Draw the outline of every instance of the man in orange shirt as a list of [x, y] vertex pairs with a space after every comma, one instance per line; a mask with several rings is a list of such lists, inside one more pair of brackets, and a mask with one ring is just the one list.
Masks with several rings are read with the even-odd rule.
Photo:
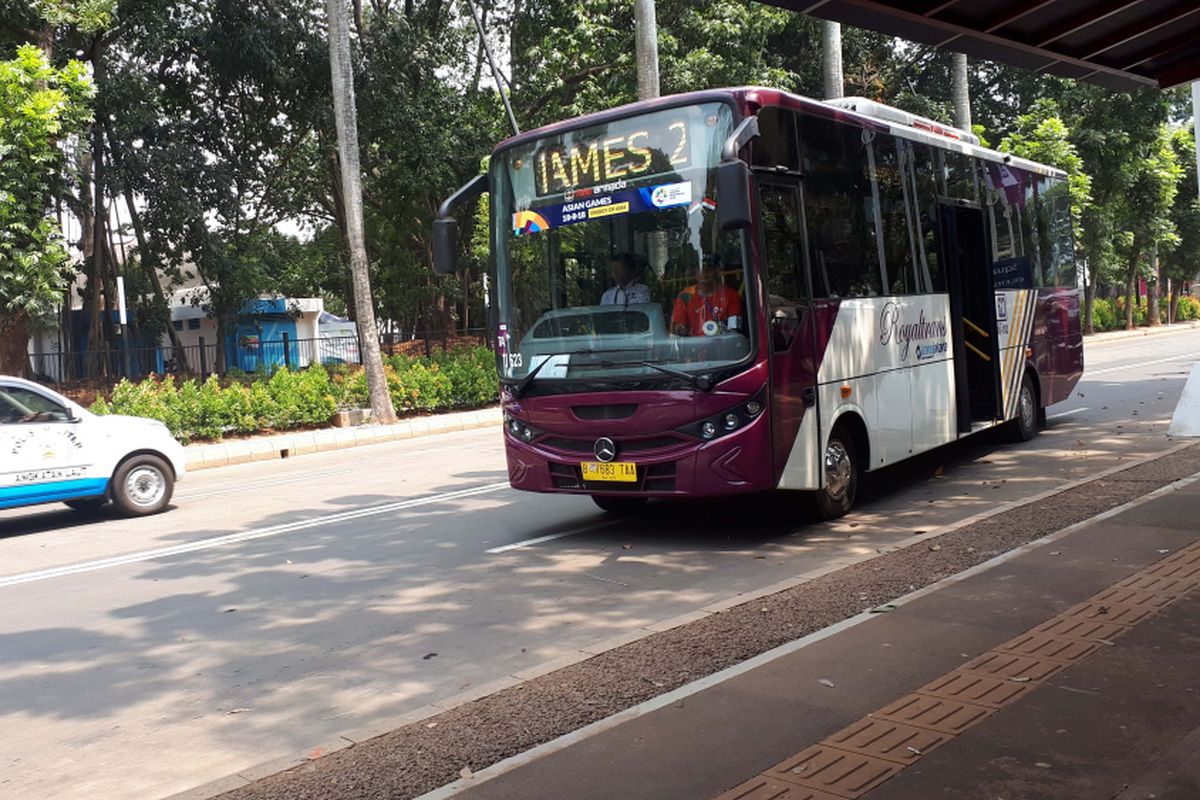
[[705, 256], [698, 270], [696, 283], [682, 291], [675, 301], [671, 323], [672, 333], [679, 336], [693, 336], [716, 335], [738, 327], [743, 313], [741, 300], [737, 292], [721, 283], [721, 262], [714, 256]]

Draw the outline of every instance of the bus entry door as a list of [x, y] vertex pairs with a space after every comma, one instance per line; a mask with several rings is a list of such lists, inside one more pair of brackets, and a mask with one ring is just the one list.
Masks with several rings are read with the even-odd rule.
[[1000, 388], [994, 296], [990, 254], [983, 213], [977, 206], [942, 203], [940, 207], [943, 258], [947, 271], [953, 338], [958, 431], [967, 434], [976, 422], [990, 422], [997, 418], [1000, 407]]
[[805, 414], [816, 414], [815, 395], [815, 357], [812, 332], [812, 309], [801, 260], [803, 248], [799, 187], [794, 179], [782, 178], [760, 179], [758, 195], [762, 235], [760, 264], [765, 289], [768, 325], [767, 336], [770, 345], [772, 428], [775, 474], [781, 475], [795, 447]]

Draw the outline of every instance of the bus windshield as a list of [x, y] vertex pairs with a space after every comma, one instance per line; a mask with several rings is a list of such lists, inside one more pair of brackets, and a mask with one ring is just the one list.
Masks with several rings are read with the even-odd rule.
[[741, 362], [751, 355], [743, 234], [718, 232], [713, 169], [732, 127], [732, 109], [721, 102], [662, 110], [550, 136], [506, 150], [493, 160], [492, 239], [495, 254], [498, 319], [498, 361], [502, 378], [527, 382], [679, 380]]

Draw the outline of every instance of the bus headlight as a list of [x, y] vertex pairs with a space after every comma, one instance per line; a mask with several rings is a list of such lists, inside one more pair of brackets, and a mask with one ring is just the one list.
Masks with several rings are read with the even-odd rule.
[[745, 409], [746, 413], [751, 417], [757, 416], [762, 410], [762, 403], [756, 400], [751, 400], [746, 404]]
[[728, 413], [724, 418], [724, 426], [727, 431], [732, 431], [738, 426], [739, 422], [737, 415], [733, 413]]
[[702, 424], [701, 429], [701, 434], [704, 439], [711, 439], [715, 437], [717, 432], [717, 427], [713, 422], [709, 421]]
[[514, 438], [526, 443], [530, 442], [540, 436], [543, 432], [529, 425], [523, 421], [505, 412], [504, 419], [504, 426], [508, 433]]

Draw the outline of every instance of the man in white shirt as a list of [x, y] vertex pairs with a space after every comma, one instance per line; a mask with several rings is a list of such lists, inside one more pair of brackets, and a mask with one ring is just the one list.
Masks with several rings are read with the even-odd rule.
[[610, 260], [610, 273], [615, 284], [603, 293], [600, 305], [616, 305], [627, 306], [633, 304], [651, 303], [649, 287], [637, 281], [638, 271], [632, 256], [627, 253], [618, 253]]

